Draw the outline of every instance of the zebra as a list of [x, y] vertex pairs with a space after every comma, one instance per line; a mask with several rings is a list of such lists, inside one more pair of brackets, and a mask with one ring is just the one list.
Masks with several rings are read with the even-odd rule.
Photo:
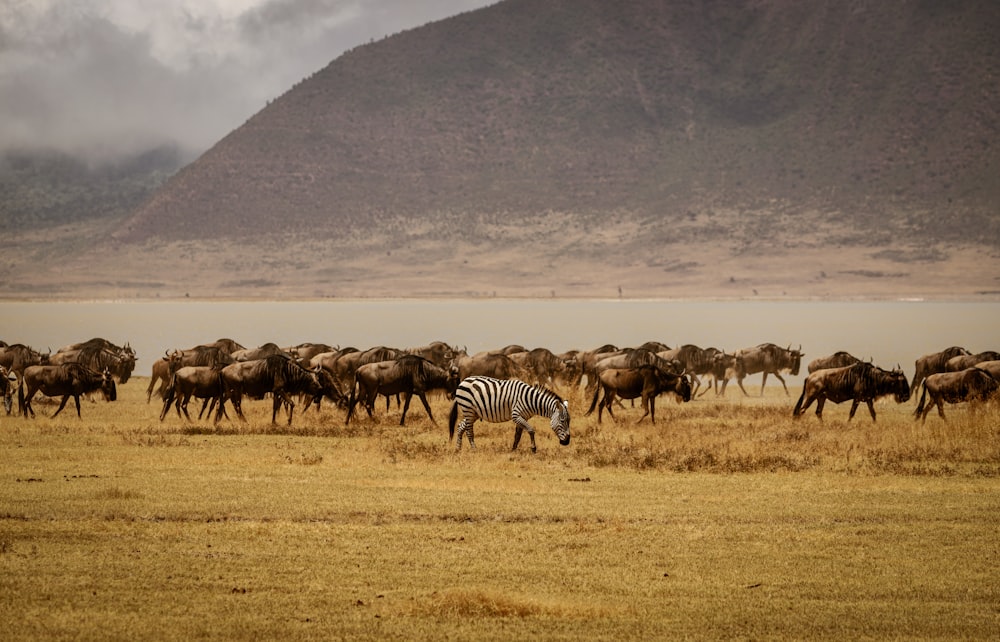
[[494, 423], [513, 420], [516, 428], [512, 450], [516, 450], [523, 431], [527, 430], [530, 437], [532, 453], [537, 451], [534, 430], [527, 420], [536, 415], [550, 416], [550, 424], [561, 445], [568, 445], [570, 441], [570, 420], [568, 403], [553, 392], [545, 388], [533, 386], [516, 379], [501, 380], [483, 376], [474, 376], [464, 379], [458, 386], [449, 418], [449, 440], [453, 436], [460, 409], [462, 414], [456, 445], [456, 451], [461, 449], [463, 436], [467, 431], [470, 448], [475, 449], [473, 425], [479, 419]]

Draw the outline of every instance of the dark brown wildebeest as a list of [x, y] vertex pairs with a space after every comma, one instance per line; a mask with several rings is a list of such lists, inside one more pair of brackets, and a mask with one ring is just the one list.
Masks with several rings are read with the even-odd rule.
[[565, 362], [559, 357], [546, 348], [540, 347], [525, 352], [510, 354], [510, 358], [528, 373], [526, 381], [533, 385], [552, 386], [555, 380], [566, 368]]
[[507, 355], [496, 352], [481, 352], [471, 356], [467, 355], [463, 349], [457, 355], [453, 363], [458, 370], [460, 381], [472, 376], [484, 376], [497, 379], [521, 379], [528, 376], [524, 370]]
[[[717, 396], [724, 394], [725, 389], [728, 385], [728, 381], [733, 378], [740, 379], [746, 376], [742, 358], [735, 353], [728, 353], [723, 350], [713, 355], [712, 361], [711, 374], [713, 378], [713, 386]], [[717, 385], [721, 381], [722, 385], [721, 388]], [[708, 388], [701, 394], [705, 394], [709, 388]]]
[[[944, 403], [954, 404], [964, 402], [970, 402], [970, 408], [975, 404], [986, 402], [997, 395], [1000, 382], [983, 369], [974, 367], [958, 372], [937, 373], [927, 376], [923, 382], [923, 390], [914, 416], [925, 423], [927, 415], [933, 407], [937, 406], [940, 417], [945, 420], [943, 408]], [[929, 397], [929, 404], [925, 406], [925, 402]]]
[[369, 417], [373, 416], [374, 403], [378, 395], [390, 396], [401, 394], [405, 396], [400, 424], [404, 425], [411, 397], [415, 395], [421, 400], [433, 424], [437, 425], [426, 397], [426, 393], [436, 390], [442, 390], [452, 397], [459, 381], [457, 368], [445, 369], [418, 355], [406, 354], [394, 360], [364, 364], [358, 367], [355, 373], [355, 385], [351, 390], [345, 424], [349, 424], [358, 403], [363, 405]]
[[210, 402], [216, 403], [224, 392], [220, 373], [223, 366], [222, 364], [215, 366], [186, 366], [178, 368], [173, 374], [164, 394], [163, 407], [159, 418], [162, 422], [172, 403], [174, 404], [179, 418], [182, 411], [187, 420], [192, 421], [187, 408], [192, 396], [203, 400], [203, 404], [198, 416], [199, 420]]
[[242, 411], [242, 399], [244, 395], [261, 400], [268, 393], [273, 394], [272, 424], [276, 423], [277, 412], [282, 403], [286, 404], [288, 411], [288, 426], [292, 423], [293, 412], [295, 404], [291, 396], [302, 393], [317, 395], [324, 392], [320, 377], [320, 368], [308, 370], [291, 358], [282, 354], [274, 354], [263, 359], [252, 361], [236, 362], [226, 366], [220, 371], [223, 387], [223, 394], [219, 401], [216, 411], [215, 424], [221, 419], [226, 399], [231, 401], [238, 417], [243, 421], [247, 421]]
[[166, 350], [164, 356], [153, 363], [150, 380], [147, 390], [147, 403], [149, 403], [156, 383], [160, 382], [159, 394], [162, 397], [172, 375], [178, 368], [192, 366], [216, 366], [220, 367], [231, 364], [235, 361], [228, 351], [217, 345], [210, 345], [206, 344], [183, 350]]
[[572, 382], [577, 386], [582, 385], [584, 377], [587, 377], [588, 386], [597, 379], [594, 369], [597, 362], [606, 357], [612, 354], [621, 352], [617, 346], [610, 344], [606, 344], [590, 350], [579, 352], [577, 356], [578, 373], [576, 379]]
[[680, 361], [661, 358], [658, 354], [642, 348], [627, 348], [617, 353], [612, 353], [596, 362], [593, 369], [594, 377], [592, 385], [588, 374], [588, 382], [585, 392], [597, 389], [601, 374], [604, 370], [613, 369], [636, 368], [642, 365], [654, 365], [666, 372], [676, 374], [683, 374], [684, 366]]
[[556, 378], [556, 385], [568, 386], [576, 385], [581, 373], [579, 358], [580, 350], [572, 349], [556, 355], [563, 363], [564, 367]]
[[974, 367], [983, 370], [999, 381], [1000, 381], [1000, 360], [994, 360], [990, 361], [978, 362]]
[[655, 353], [665, 352], [671, 350], [670, 346], [658, 341], [648, 341], [635, 348], [637, 349], [646, 350]]
[[49, 356], [50, 365], [61, 365], [71, 363], [78, 363], [92, 370], [100, 372], [106, 369], [121, 383], [127, 383], [136, 364], [136, 359], [133, 352], [122, 349], [109, 349], [92, 341], [80, 348], [73, 348], [61, 350]]
[[26, 368], [18, 391], [19, 403], [24, 417], [36, 417], [31, 404], [32, 399], [38, 390], [50, 397], [62, 396], [62, 401], [52, 417], [56, 417], [66, 405], [70, 395], [74, 398], [77, 413], [80, 418], [80, 395], [100, 390], [107, 401], [116, 401], [116, 385], [113, 377], [107, 368], [102, 373], [92, 370], [78, 363], [69, 363], [61, 365], [31, 366]]
[[945, 365], [945, 371], [950, 372], [958, 372], [975, 366], [982, 362], [1000, 360], [1000, 353], [993, 351], [986, 351], [971, 355], [962, 355], [954, 357], [948, 360]]
[[448, 368], [450, 364], [455, 358], [457, 350], [453, 347], [442, 341], [434, 341], [427, 345], [403, 349], [403, 353], [421, 356], [440, 368]]
[[964, 348], [957, 346], [953, 346], [939, 352], [924, 355], [915, 360], [915, 372], [914, 377], [911, 383], [911, 397], [915, 397], [915, 392], [922, 381], [929, 375], [946, 371], [946, 365], [949, 360], [957, 356], [972, 354]]
[[692, 396], [696, 396], [701, 386], [700, 376], [709, 375], [713, 373], [713, 358], [719, 351], [714, 348], [703, 349], [693, 344], [686, 344], [679, 347], [657, 353], [662, 359], [679, 362], [683, 367], [683, 372], [691, 376], [693, 384]]
[[237, 362], [244, 361], [252, 361], [261, 360], [267, 357], [275, 355], [289, 357], [293, 356], [286, 352], [276, 344], [272, 342], [268, 342], [256, 348], [237, 350], [231, 353], [232, 358]]
[[9, 371], [4, 366], [0, 365], [0, 395], [2, 395], [5, 409], [8, 416], [12, 410], [12, 403], [13, 391], [16, 386], [17, 378], [15, 374]]
[[334, 362], [334, 374], [340, 383], [341, 388], [345, 390], [353, 386], [355, 373], [358, 367], [370, 363], [393, 360], [405, 354], [402, 350], [384, 346], [375, 346], [362, 351], [352, 352], [344, 354]]
[[5, 343], [0, 349], [0, 366], [6, 369], [8, 377], [13, 376], [14, 383], [8, 390], [10, 396], [3, 398], [7, 414], [11, 414], [13, 390], [19, 386], [25, 369], [30, 366], [37, 365], [48, 365], [50, 355], [41, 353], [23, 344], [15, 344], [9, 345]]
[[839, 351], [831, 355], [814, 359], [808, 364], [807, 369], [808, 373], [812, 373], [820, 370], [850, 366], [862, 361], [845, 351]]
[[316, 343], [306, 342], [293, 346], [286, 347], [281, 350], [293, 357], [299, 359], [304, 362], [310, 360], [315, 356], [322, 353], [328, 353], [337, 349], [325, 343]]
[[[800, 349], [782, 348], [772, 343], [764, 343], [752, 348], [738, 350], [736, 354], [738, 360], [742, 362], [742, 377], [738, 373], [736, 379], [738, 384], [745, 396], [749, 396], [744, 387], [742, 381], [746, 376], [758, 373], [763, 373], [761, 396], [763, 396], [768, 374], [774, 375], [781, 383], [787, 395], [790, 394], [786, 384], [779, 372], [786, 371], [793, 376], [798, 375], [801, 362], [801, 357], [805, 355]], [[720, 395], [724, 395], [728, 381], [724, 381]]]
[[[603, 409], [606, 408], [610, 416], [614, 419], [611, 408], [616, 396], [626, 399], [640, 398], [644, 412], [636, 423], [641, 422], [648, 414], [655, 425], [655, 398], [660, 394], [668, 392], [676, 394], [684, 403], [691, 400], [691, 384], [688, 377], [665, 371], [654, 365], [647, 364], [632, 368], [612, 368], [603, 370], [598, 376], [598, 385], [594, 393], [590, 407], [585, 414], [590, 415], [596, 407], [598, 411], [598, 423], [601, 423]], [[598, 397], [603, 390], [604, 395], [598, 406]]]
[[220, 349], [231, 355], [237, 351], [246, 349], [243, 345], [230, 338], [221, 338], [213, 342], [204, 344], [201, 344], [201, 347], [215, 347]]
[[818, 370], [809, 374], [804, 382], [803, 391], [793, 410], [793, 417], [800, 417], [815, 400], [817, 404], [815, 415], [821, 419], [824, 405], [827, 400], [838, 404], [848, 400], [852, 401], [848, 421], [852, 420], [860, 403], [865, 402], [874, 422], [876, 418], [873, 402], [879, 398], [893, 394], [897, 403], [905, 403], [910, 397], [909, 384], [901, 368], [888, 371], [868, 363], [859, 361], [852, 365]]

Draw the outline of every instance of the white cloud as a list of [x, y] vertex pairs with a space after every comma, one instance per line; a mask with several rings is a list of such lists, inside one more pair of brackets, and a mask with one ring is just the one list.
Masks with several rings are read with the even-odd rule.
[[208, 147], [298, 81], [320, 69], [349, 48], [409, 28], [491, 3], [485, 0], [36, 0], [0, 4], [0, 153], [13, 147], [44, 147], [104, 158], [171, 141], [198, 152]]

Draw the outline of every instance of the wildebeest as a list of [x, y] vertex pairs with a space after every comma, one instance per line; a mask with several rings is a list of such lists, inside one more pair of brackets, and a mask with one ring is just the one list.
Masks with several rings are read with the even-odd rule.
[[683, 374], [684, 366], [680, 361], [664, 359], [655, 353], [643, 348], [628, 348], [616, 353], [611, 353], [595, 363], [593, 369], [593, 382], [590, 381], [590, 373], [588, 377], [587, 392], [597, 388], [600, 380], [600, 375], [604, 370], [613, 369], [635, 368], [644, 365], [654, 365], [666, 372], [676, 374]]
[[[742, 384], [743, 379], [747, 376], [758, 373], [763, 373], [761, 396], [763, 396], [768, 374], [774, 375], [781, 383], [787, 395], [790, 395], [787, 386], [780, 372], [785, 371], [794, 376], [798, 374], [801, 362], [801, 357], [805, 355], [800, 349], [782, 348], [772, 343], [764, 343], [752, 348], [737, 350], [736, 357], [741, 363], [742, 376], [738, 373], [736, 379], [739, 386], [744, 395], [749, 396]], [[720, 395], [724, 395], [728, 381], [724, 381]]]
[[4, 366], [0, 365], [0, 395], [2, 395], [5, 409], [8, 416], [11, 412], [12, 408], [12, 402], [13, 390], [16, 385], [17, 379], [15, 374], [9, 371]]
[[594, 368], [597, 362], [613, 353], [619, 353], [620, 349], [616, 346], [612, 344], [606, 344], [596, 348], [578, 353], [577, 358], [578, 373], [576, 378], [573, 383], [578, 386], [582, 384], [584, 376], [588, 381], [588, 386], [592, 384], [596, 379]]
[[1000, 381], [1000, 360], [993, 360], [976, 363], [975, 367], [985, 371], [999, 381]]
[[355, 374], [358, 367], [365, 364], [393, 360], [405, 354], [402, 350], [385, 346], [376, 346], [360, 351], [355, 351], [342, 354], [333, 364], [333, 371], [341, 386], [345, 390], [353, 386]]
[[242, 409], [242, 397], [246, 395], [252, 398], [261, 399], [268, 393], [273, 394], [272, 424], [276, 423], [277, 412], [283, 401], [288, 407], [288, 425], [292, 424], [294, 401], [290, 396], [301, 393], [316, 395], [324, 392], [320, 377], [320, 369], [309, 370], [300, 365], [294, 360], [282, 354], [274, 354], [263, 359], [252, 361], [238, 361], [222, 368], [220, 372], [223, 386], [223, 393], [216, 410], [215, 423], [222, 418], [226, 399], [231, 401], [238, 417], [246, 422]]
[[914, 394], [921, 382], [929, 375], [946, 371], [946, 365], [949, 360], [957, 356], [968, 355], [971, 353], [964, 348], [957, 346], [953, 346], [939, 352], [933, 353], [922, 356], [915, 360], [915, 373], [911, 385], [911, 398]]
[[109, 370], [98, 372], [77, 363], [69, 363], [61, 365], [29, 366], [25, 371], [18, 391], [19, 403], [24, 417], [36, 417], [31, 404], [32, 399], [38, 390], [50, 397], [62, 396], [61, 403], [52, 417], [57, 416], [65, 406], [70, 396], [74, 398], [77, 413], [80, 418], [80, 395], [100, 390], [107, 401], [115, 401], [117, 396], [115, 381]]
[[289, 354], [293, 357], [304, 361], [309, 360], [318, 354], [332, 352], [336, 348], [324, 343], [317, 343], [305, 342], [294, 346], [289, 346], [282, 349], [285, 353]]
[[812, 373], [820, 370], [850, 366], [862, 361], [845, 351], [839, 351], [831, 355], [814, 359], [808, 364], [807, 369], [808, 373]]
[[375, 401], [378, 395], [392, 396], [402, 394], [405, 398], [399, 425], [405, 425], [405, 419], [411, 398], [414, 394], [420, 399], [432, 423], [437, 425], [426, 397], [426, 393], [435, 390], [443, 390], [451, 397], [459, 381], [457, 368], [445, 369], [418, 355], [405, 354], [394, 360], [360, 365], [355, 372], [355, 384], [351, 390], [345, 424], [349, 424], [358, 403], [362, 404], [371, 418]]
[[527, 351], [509, 355], [511, 359], [526, 371], [528, 384], [548, 386], [554, 384], [555, 379], [566, 369], [566, 363], [559, 357], [546, 348], [540, 347]]
[[270, 356], [277, 355], [288, 357], [292, 356], [273, 342], [268, 342], [256, 348], [237, 350], [231, 353], [232, 358], [237, 362], [244, 361], [254, 361], [263, 359]]
[[955, 372], [968, 369], [982, 362], [1000, 360], [1000, 353], [993, 351], [986, 351], [971, 355], [962, 355], [951, 358], [945, 364], [945, 371], [950, 372]]
[[162, 394], [172, 375], [178, 368], [192, 366], [222, 366], [231, 364], [235, 361], [228, 351], [216, 344], [205, 344], [182, 350], [165, 350], [165, 355], [153, 363], [150, 380], [147, 390], [147, 403], [150, 402], [154, 387], [157, 382], [161, 383], [159, 391]]
[[6, 368], [10, 373], [14, 373], [19, 381], [23, 373], [24, 369], [33, 365], [49, 365], [50, 353], [43, 354], [23, 344], [18, 343], [9, 345], [0, 346], [0, 365]]
[[[933, 407], [937, 406], [940, 417], [945, 420], [943, 408], [944, 403], [954, 404], [963, 402], [978, 403], [985, 402], [997, 395], [1000, 382], [983, 369], [974, 367], [958, 372], [948, 372], [931, 374], [923, 380], [923, 390], [914, 416], [925, 423], [927, 415]], [[925, 408], [925, 401], [929, 401]]]
[[809, 374], [804, 383], [802, 392], [793, 410], [793, 417], [800, 417], [815, 400], [817, 404], [816, 416], [821, 419], [825, 402], [828, 400], [838, 404], [848, 400], [852, 401], [848, 421], [852, 420], [860, 403], [866, 403], [874, 423], [876, 416], [873, 401], [884, 396], [894, 395], [897, 403], [905, 403], [910, 397], [909, 384], [903, 371], [899, 368], [888, 371], [869, 363], [858, 361], [852, 365], [818, 370]]
[[453, 363], [458, 368], [459, 379], [463, 380], [471, 376], [484, 376], [497, 379], [527, 378], [527, 373], [507, 355], [497, 352], [481, 352], [471, 356], [467, 355], [463, 349], [457, 354]]
[[123, 384], [127, 383], [136, 364], [135, 352], [130, 349], [118, 348], [108, 348], [98, 340], [91, 340], [79, 348], [73, 348], [63, 349], [51, 355], [48, 362], [52, 365], [60, 365], [70, 363], [78, 363], [92, 370], [99, 371], [106, 369]]
[[214, 366], [187, 366], [181, 367], [174, 372], [164, 394], [163, 407], [160, 414], [160, 421], [163, 421], [171, 405], [175, 405], [178, 416], [183, 412], [184, 417], [192, 421], [187, 409], [191, 396], [203, 400], [202, 408], [199, 414], [199, 420], [209, 402], [217, 403], [224, 391], [220, 373], [223, 366], [222, 364]]
[[709, 375], [713, 372], [712, 368], [714, 355], [720, 352], [715, 348], [708, 348], [704, 349], [692, 344], [685, 344], [679, 347], [657, 353], [660, 357], [670, 361], [676, 361], [682, 364], [684, 373], [691, 376], [693, 384], [692, 396], [696, 395], [701, 386], [700, 376]]
[[[104, 338], [96, 337], [87, 341], [65, 346], [59, 349], [53, 357], [62, 353], [80, 353], [79, 356], [66, 358], [61, 362], [77, 361], [94, 370], [101, 370], [105, 367], [109, 367], [113, 376], [117, 377], [121, 383], [126, 383], [135, 367], [138, 357], [135, 351], [127, 341], [122, 347]], [[103, 362], [109, 359], [108, 352], [119, 360], [114, 365], [108, 366]], [[53, 360], [53, 364], [57, 362]]]
[[[666, 392], [674, 393], [685, 402], [690, 401], [692, 390], [688, 376], [667, 372], [654, 365], [642, 365], [634, 368], [614, 368], [603, 370], [598, 376], [598, 384], [595, 390], [590, 407], [586, 414], [589, 415], [598, 407], [598, 423], [601, 423], [602, 412], [605, 407], [610, 415], [614, 419], [611, 408], [616, 396], [628, 399], [640, 398], [644, 412], [636, 423], [641, 422], [648, 414], [655, 425], [655, 397]], [[603, 390], [604, 396], [598, 406], [598, 397]]]
[[455, 348], [444, 342], [440, 341], [434, 341], [427, 345], [407, 348], [402, 351], [408, 354], [421, 356], [440, 368], [448, 368], [450, 364], [454, 359], [457, 351]]

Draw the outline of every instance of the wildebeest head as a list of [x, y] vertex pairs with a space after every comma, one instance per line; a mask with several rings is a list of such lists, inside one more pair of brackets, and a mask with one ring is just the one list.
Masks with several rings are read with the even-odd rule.
[[893, 394], [897, 403], [904, 403], [908, 401], [910, 397], [910, 387], [906, 377], [901, 367], [897, 364], [896, 368], [885, 373], [890, 393]]
[[801, 363], [801, 359], [804, 354], [800, 345], [798, 349], [792, 350], [789, 346], [786, 350], [790, 360], [789, 371], [792, 376], [797, 376], [799, 373]]
[[102, 373], [101, 391], [106, 401], [115, 401], [117, 397], [117, 394], [115, 381], [111, 373], [109, 368], [105, 368]]
[[692, 387], [690, 377], [687, 375], [680, 375], [678, 384], [675, 389], [685, 403], [691, 401], [692, 391]]

